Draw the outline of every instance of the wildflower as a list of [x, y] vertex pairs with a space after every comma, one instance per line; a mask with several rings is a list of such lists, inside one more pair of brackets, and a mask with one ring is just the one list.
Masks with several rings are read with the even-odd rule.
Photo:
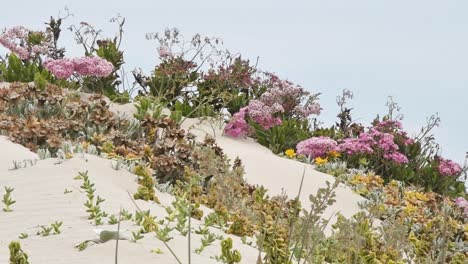
[[316, 157], [315, 160], [315, 164], [318, 165], [322, 165], [328, 163], [328, 159], [326, 158]]
[[[49, 50], [51, 36], [49, 34], [41, 32], [35, 32], [21, 26], [16, 26], [8, 30], [0, 35], [0, 44], [9, 50], [23, 60], [26, 60], [33, 56], [44, 54], [46, 54]], [[32, 45], [28, 44], [28, 39], [31, 34], [35, 34], [40, 35], [42, 39], [41, 43]]]
[[249, 130], [249, 126], [246, 120], [245, 121], [246, 118], [248, 107], [243, 107], [238, 112], [233, 115], [233, 117], [226, 126], [224, 130], [227, 135], [234, 137], [244, 136], [248, 135]]
[[86, 57], [82, 58], [67, 59], [67, 58], [55, 60], [49, 60], [43, 63], [45, 68], [54, 74], [57, 78], [62, 79], [66, 79], [70, 77], [74, 72], [83, 76], [106, 77], [111, 74], [114, 68], [112, 64], [108, 61], [99, 57]]
[[459, 197], [454, 200], [454, 201], [457, 206], [463, 210], [465, 217], [468, 217], [468, 202], [465, 198], [461, 197]]
[[337, 151], [337, 142], [329, 137], [314, 137], [309, 139], [302, 141], [298, 143], [296, 149], [297, 149], [297, 153], [315, 158], [325, 156], [332, 151]]
[[462, 170], [461, 166], [454, 162], [450, 160], [440, 159], [438, 167], [438, 172], [439, 170], [440, 175], [445, 176], [454, 176], [459, 175], [462, 171]]
[[333, 150], [329, 152], [328, 155], [333, 158], [337, 158], [341, 157], [341, 155], [338, 151], [334, 150]]
[[296, 155], [295, 151], [293, 150], [295, 149], [288, 149], [285, 151], [285, 155], [290, 158], [294, 158]]

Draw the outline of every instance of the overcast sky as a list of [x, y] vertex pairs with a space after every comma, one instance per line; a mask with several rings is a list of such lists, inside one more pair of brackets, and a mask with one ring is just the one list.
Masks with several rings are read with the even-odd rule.
[[[127, 18], [123, 45], [128, 71], [138, 67], [148, 72], [156, 63], [155, 43], [145, 40], [145, 33], [161, 31], [169, 27], [177, 27], [183, 35], [189, 37], [195, 33], [222, 38], [226, 48], [252, 59], [260, 57], [260, 68], [271, 71], [301, 85], [310, 91], [323, 93], [320, 98], [324, 109], [321, 120], [328, 124], [334, 123], [338, 109], [334, 101], [344, 88], [354, 91], [355, 98], [352, 103], [355, 119], [368, 124], [378, 113], [385, 113], [387, 97], [392, 96], [400, 105], [405, 116], [404, 125], [412, 134], [416, 133], [430, 115], [438, 113], [442, 120], [441, 127], [436, 130], [437, 139], [441, 144], [444, 156], [462, 163], [468, 147], [468, 18], [468, 1], [395, 0], [389, 1], [370, 0], [366, 1], [335, 0], [331, 1], [261, 1], [255, 0], [217, 1], [147, 1], [53, 0], [31, 1], [18, 0], [3, 2], [0, 18], [0, 28], [22, 25], [36, 30], [42, 29], [49, 16], [56, 16], [66, 5], [74, 15], [64, 22], [66, 26], [86, 21], [103, 30], [111, 36], [116, 29], [107, 20], [119, 13]], [[83, 53], [74, 43], [70, 32], [64, 30], [62, 44], [68, 48], [67, 56], [79, 56]]]

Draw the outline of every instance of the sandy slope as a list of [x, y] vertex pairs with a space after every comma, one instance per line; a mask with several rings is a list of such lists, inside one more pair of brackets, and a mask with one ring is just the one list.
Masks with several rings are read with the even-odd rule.
[[[31, 263], [113, 263], [115, 242], [110, 242], [91, 246], [81, 253], [73, 247], [81, 241], [98, 238], [93, 231], [95, 226], [88, 220], [84, 205], [87, 196], [79, 187], [83, 181], [73, 179], [79, 172], [88, 171], [91, 180], [96, 186], [96, 193], [106, 199], [102, 207], [110, 214], [117, 214], [120, 206], [134, 213], [135, 209], [126, 191], [135, 192], [137, 186], [134, 175], [124, 170], [115, 171], [111, 166], [111, 161], [94, 156], [80, 155], [58, 164], [56, 159], [40, 160], [34, 166], [16, 170], [10, 170], [13, 160], [37, 159], [37, 155], [19, 145], [12, 143], [4, 137], [0, 137], [0, 195], [3, 196], [5, 186], [16, 188], [11, 196], [17, 201], [12, 207], [14, 211], [10, 213], [0, 212], [0, 263], [7, 263], [8, 253], [7, 245], [12, 240], [17, 240], [20, 233], [29, 233], [29, 238], [20, 241], [24, 249], [30, 255]], [[283, 189], [291, 197], [296, 197], [304, 168], [306, 172], [301, 197], [304, 206], [308, 206], [308, 196], [324, 186], [326, 181], [334, 182], [332, 176], [315, 171], [312, 166], [276, 156], [269, 150], [250, 139], [238, 139], [222, 136], [221, 129], [195, 119], [186, 119], [183, 124], [183, 128], [197, 136], [198, 140], [203, 140], [206, 134], [215, 135], [217, 142], [232, 160], [237, 156], [241, 158], [246, 170], [246, 178], [249, 183], [262, 185], [270, 190], [269, 195], [279, 195]], [[121, 241], [120, 246], [119, 263], [177, 263], [160, 240], [155, 238], [153, 234], [146, 234], [144, 239], [136, 243]], [[340, 186], [337, 192], [337, 202], [326, 211], [325, 218], [332, 216], [332, 222], [337, 211], [348, 217], [360, 210], [356, 204], [364, 199], [345, 186]], [[183, 263], [187, 263], [187, 239], [174, 230], [170, 234], [175, 238], [169, 242]], [[219, 242], [204, 250], [202, 255], [192, 254], [192, 263], [217, 263], [211, 257], [220, 254]], [[234, 247], [242, 251], [243, 263], [255, 263], [258, 253], [256, 249], [242, 244], [239, 238], [234, 237]], [[63, 221], [62, 234], [45, 237], [35, 235], [42, 225], [49, 225], [55, 221]], [[164, 208], [160, 205], [148, 202], [137, 201], [142, 210], [150, 209], [151, 213], [161, 219], [166, 215]], [[131, 117], [136, 110], [130, 103], [125, 105], [112, 105], [111, 110]], [[163, 205], [169, 205], [173, 199], [169, 194], [157, 193]], [[122, 223], [122, 229], [135, 230], [139, 228], [129, 221]], [[193, 233], [192, 251], [200, 245], [200, 236]], [[161, 248], [164, 254], [151, 253], [150, 249]], [[105, 226], [98, 227], [113, 230], [116, 226]], [[194, 228], [197, 229], [198, 221], [194, 220]], [[73, 191], [65, 195], [65, 189]]]
[[[257, 143], [252, 138], [234, 138], [222, 135], [222, 129], [217, 126], [213, 126], [207, 121], [200, 122], [198, 119], [188, 119], [183, 122], [182, 127], [194, 134], [201, 140], [208, 134], [215, 137], [217, 142], [230, 159], [234, 160], [237, 157], [241, 158], [246, 170], [245, 176], [248, 182], [252, 184], [264, 185], [269, 191], [269, 195], [279, 195], [284, 190], [289, 197], [293, 198], [297, 196], [304, 169], [305, 169], [305, 175], [302, 189], [300, 199], [305, 208], [309, 208], [309, 194], [315, 194], [318, 189], [326, 186], [327, 181], [331, 183], [335, 181], [335, 177], [314, 170], [313, 166], [274, 155], [269, 149]], [[326, 209], [324, 216], [325, 220], [331, 218], [332, 223], [336, 218], [336, 213], [339, 212], [346, 217], [350, 217], [359, 211], [358, 202], [364, 201], [364, 198], [352, 192], [350, 188], [344, 185], [340, 185], [336, 192], [336, 203]]]
[[[0, 263], [8, 263], [8, 243], [13, 240], [19, 240], [17, 236], [23, 233], [28, 233], [29, 237], [20, 241], [25, 251], [30, 255], [31, 263], [113, 263], [115, 245], [113, 241], [102, 244], [94, 245], [80, 252], [73, 246], [85, 240], [98, 238], [93, 231], [95, 226], [88, 220], [84, 205], [87, 196], [79, 187], [83, 181], [73, 179], [78, 173], [87, 170], [91, 181], [95, 183], [96, 193], [106, 199], [102, 207], [108, 214], [117, 214], [120, 206], [134, 213], [135, 209], [127, 194], [127, 190], [133, 193], [137, 187], [134, 175], [124, 170], [115, 171], [111, 166], [111, 161], [94, 156], [82, 155], [56, 165], [57, 159], [51, 159], [40, 161], [34, 166], [16, 170], [9, 170], [2, 168], [0, 172], [0, 195], [4, 193], [3, 186], [14, 187], [12, 198], [17, 201], [12, 206], [13, 212], [7, 213], [0, 211]], [[152, 234], [146, 234], [144, 239], [134, 243], [127, 241], [121, 241], [120, 246], [119, 263], [177, 263], [163, 244]], [[187, 238], [180, 235], [175, 229], [170, 234], [175, 238], [169, 242], [183, 263], [187, 263]], [[219, 242], [203, 250], [202, 256], [192, 253], [192, 263], [217, 263], [209, 257], [221, 254]], [[255, 263], [257, 255], [257, 250], [241, 243], [240, 239], [234, 237], [234, 246], [242, 251], [243, 263]], [[35, 235], [41, 225], [49, 225], [56, 221], [63, 221], [62, 234], [45, 237]], [[16, 157], [22, 153], [29, 153], [23, 147], [16, 145], [1, 137], [0, 144], [3, 153], [9, 153]], [[166, 214], [162, 206], [152, 203], [141, 201], [136, 201], [143, 210], [150, 209], [153, 215], [163, 218]], [[163, 204], [169, 205], [172, 200], [170, 195], [157, 193]], [[192, 251], [200, 245], [200, 236], [192, 233]], [[127, 220], [122, 225], [122, 229], [135, 230], [139, 229]], [[0, 164], [8, 164], [12, 161], [8, 155], [1, 155]], [[164, 254], [151, 253], [150, 249], [161, 248]], [[116, 226], [104, 225], [98, 227], [113, 230]], [[72, 193], [64, 194], [65, 189], [72, 190]], [[194, 220], [196, 230], [199, 222]]]
[[[201, 120], [193, 118], [189, 118], [183, 121], [182, 126], [185, 130], [197, 136], [198, 140], [202, 141], [207, 134], [215, 137], [217, 142], [232, 161], [237, 157], [241, 158], [246, 170], [245, 176], [248, 182], [252, 184], [263, 185], [269, 190], [269, 195], [280, 195], [283, 189], [289, 197], [293, 198], [297, 196], [304, 169], [305, 169], [305, 175], [300, 199], [304, 207], [309, 207], [309, 194], [315, 194], [318, 189], [326, 186], [327, 181], [331, 183], [335, 181], [335, 177], [314, 170], [312, 166], [296, 161], [279, 157], [275, 155], [267, 148], [257, 143], [252, 138], [234, 138], [222, 135], [222, 126], [217, 122], [210, 122], [210, 119]], [[348, 187], [344, 185], [340, 185], [336, 192], [336, 198], [337, 202], [326, 210], [324, 214], [325, 219], [331, 219], [332, 223], [336, 218], [336, 213], [339, 212], [346, 217], [350, 217], [360, 210], [357, 203], [364, 200], [364, 198], [356, 194]], [[128, 116], [132, 116], [136, 111], [133, 104], [127, 104], [121, 105], [111, 103], [111, 110], [121, 115]], [[328, 227], [326, 232], [329, 233]]]

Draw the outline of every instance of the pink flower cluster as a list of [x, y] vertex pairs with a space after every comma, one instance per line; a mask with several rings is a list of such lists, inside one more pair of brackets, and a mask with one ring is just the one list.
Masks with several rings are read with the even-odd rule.
[[262, 126], [266, 130], [267, 130], [275, 126], [283, 124], [280, 118], [273, 116], [277, 113], [280, 113], [284, 111], [282, 105], [275, 103], [270, 106], [259, 100], [251, 100], [248, 106], [248, 113], [251, 118], [258, 124]]
[[315, 137], [299, 142], [296, 147], [298, 154], [304, 155], [313, 158], [322, 157], [333, 151], [337, 151], [338, 149], [336, 141], [328, 137]]
[[249, 117], [256, 123], [260, 125], [263, 129], [267, 130], [275, 126], [282, 124], [282, 120], [274, 115], [283, 111], [282, 107], [278, 104], [274, 104], [271, 106], [266, 105], [262, 102], [258, 100], [252, 100], [247, 107], [241, 108], [239, 112], [235, 113], [230, 121], [225, 128], [225, 134], [235, 137], [248, 135], [250, 131], [248, 123], [246, 119]]
[[[237, 135], [246, 135], [248, 129], [244, 129], [247, 124], [245, 120], [247, 116], [266, 130], [282, 124], [282, 120], [277, 115], [282, 113], [289, 117], [295, 116], [301, 118], [306, 118], [313, 114], [319, 114], [321, 109], [317, 101], [317, 95], [310, 96], [304, 89], [287, 81], [281, 80], [275, 75], [270, 74], [269, 87], [259, 98], [251, 101], [243, 113], [236, 113], [225, 129], [226, 134], [234, 136]], [[303, 103], [304, 99], [307, 102]], [[240, 130], [244, 131], [241, 134]]]
[[82, 58], [66, 59], [50, 60], [43, 63], [44, 67], [51, 72], [58, 78], [62, 79], [66, 79], [70, 77], [73, 73], [75, 73], [85, 76], [105, 77], [111, 74], [114, 68], [112, 64], [106, 60], [99, 57], [84, 57]]
[[44, 41], [43, 43], [29, 47], [26, 46], [28, 37], [32, 31], [21, 26], [17, 26], [12, 28], [7, 30], [7, 31], [0, 35], [0, 44], [19, 56], [21, 59], [25, 60], [29, 59], [32, 55], [46, 54], [49, 50], [49, 45], [48, 41]]
[[440, 175], [445, 176], [454, 176], [459, 175], [462, 171], [462, 169], [460, 165], [450, 160], [440, 159], [438, 167], [438, 172], [439, 170]]
[[266, 92], [261, 95], [260, 100], [268, 105], [278, 104], [282, 106], [286, 115], [295, 115], [301, 118], [306, 118], [312, 114], [319, 115], [321, 110], [319, 103], [317, 101], [317, 95], [311, 95], [301, 87], [288, 81], [279, 79], [276, 75], [270, 74], [270, 81], [271, 85]]
[[247, 113], [247, 108], [249, 107], [242, 107], [239, 112], [235, 113], [230, 121], [226, 126], [225, 129], [225, 133], [230, 136], [234, 137], [245, 136], [249, 134], [249, 126], [246, 120], [245, 120]]
[[343, 152], [349, 155], [360, 154], [370, 154], [377, 150], [382, 153], [384, 158], [395, 162], [400, 164], [404, 163], [408, 163], [408, 158], [403, 154], [398, 151], [399, 149], [398, 145], [395, 142], [395, 138], [393, 134], [388, 133], [379, 131], [377, 127], [371, 127], [368, 132], [361, 133], [358, 138], [347, 138], [343, 140], [339, 146], [339, 151]]
[[463, 209], [463, 210], [465, 217], [468, 217], [468, 202], [465, 198], [461, 197], [459, 197], [454, 200], [454, 201], [456, 205], [462, 209]]

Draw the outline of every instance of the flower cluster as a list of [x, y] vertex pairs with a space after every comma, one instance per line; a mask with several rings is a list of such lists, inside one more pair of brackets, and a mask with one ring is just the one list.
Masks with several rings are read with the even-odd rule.
[[454, 200], [455, 204], [463, 210], [465, 217], [468, 217], [468, 202], [465, 198], [461, 197], [459, 197]]
[[43, 32], [34, 32], [24, 27], [20, 26], [16, 26], [8, 30], [0, 35], [0, 44], [11, 51], [19, 56], [23, 60], [27, 60], [32, 56], [42, 54], [46, 54], [49, 50], [49, 42], [47, 41], [48, 37], [46, 36], [46, 38], [38, 44], [33, 44], [28, 46], [28, 39], [31, 34], [40, 34], [43, 36], [45, 36]]
[[111, 74], [113, 70], [113, 65], [106, 60], [98, 57], [82, 57], [84, 58], [65, 59], [51, 60], [44, 62], [44, 67], [51, 72], [58, 78], [62, 79], [66, 79], [70, 77], [73, 73], [75, 73], [85, 76], [105, 77]]
[[281, 125], [282, 122], [280, 118], [276, 117], [274, 115], [283, 111], [281, 105], [275, 104], [273, 106], [269, 106], [258, 100], [252, 100], [247, 107], [241, 108], [239, 112], [235, 113], [230, 121], [225, 128], [225, 134], [235, 137], [244, 136], [248, 135], [250, 130], [248, 125], [247, 118], [249, 117], [256, 123], [263, 127], [262, 128], [266, 130], [278, 125]]
[[318, 157], [322, 157], [326, 156], [330, 153], [337, 150], [337, 142], [329, 137], [315, 137], [302, 141], [297, 144], [297, 153], [303, 155], [308, 156], [314, 159]]
[[[293, 84], [288, 81], [281, 80], [276, 76], [270, 73], [269, 88], [257, 99], [251, 100], [243, 113], [235, 114], [232, 119], [228, 124], [225, 129], [226, 134], [231, 135], [239, 135], [243, 134], [249, 129], [245, 129], [246, 121], [239, 118], [241, 117], [245, 118], [246, 114], [256, 123], [266, 130], [282, 124], [282, 119], [277, 116], [281, 113], [286, 118], [296, 117], [299, 118], [306, 118], [313, 114], [319, 115], [321, 108], [317, 101], [317, 95], [311, 95], [301, 87]], [[307, 102], [303, 103], [304, 99]]]
[[286, 115], [293, 115], [302, 118], [306, 118], [313, 114], [318, 115], [321, 109], [317, 99], [318, 95], [311, 95], [301, 87], [288, 81], [279, 79], [276, 75], [270, 74], [270, 81], [271, 85], [266, 92], [261, 95], [260, 100], [267, 105], [271, 105], [278, 104], [282, 106]]
[[[399, 147], [395, 142], [395, 137], [393, 133], [406, 138], [406, 133], [401, 130], [401, 123], [393, 121], [385, 121], [376, 124], [366, 132], [361, 133], [357, 138], [347, 138], [343, 140], [339, 146], [339, 150], [349, 155], [360, 154], [372, 154], [377, 150], [382, 153], [384, 158], [399, 164], [408, 163], [408, 158], [403, 154], [399, 152]], [[410, 142], [408, 138], [405, 142]], [[389, 132], [382, 132], [387, 131]]]
[[445, 176], [454, 176], [459, 175], [462, 171], [462, 169], [460, 165], [450, 160], [440, 159], [438, 167], [438, 172], [439, 170], [440, 175]]
[[272, 104], [273, 105], [268, 105], [263, 102], [259, 100], [251, 100], [248, 106], [248, 113], [252, 120], [263, 127], [266, 130], [278, 125], [282, 124], [282, 120], [274, 115], [278, 113], [284, 112], [283, 108], [280, 104], [276, 103]]
[[249, 131], [249, 126], [246, 120], [245, 120], [247, 113], [247, 107], [242, 107], [239, 112], [235, 113], [230, 121], [226, 126], [225, 129], [225, 133], [230, 136], [235, 137], [244, 136], [248, 135]]

